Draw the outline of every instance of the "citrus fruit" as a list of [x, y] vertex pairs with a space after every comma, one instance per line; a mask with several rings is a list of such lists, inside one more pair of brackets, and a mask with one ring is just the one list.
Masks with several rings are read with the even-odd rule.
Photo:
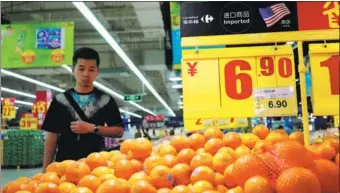
[[222, 174], [223, 174], [226, 168], [235, 161], [234, 157], [230, 154], [225, 152], [220, 152], [215, 154], [212, 160], [212, 164], [214, 171], [219, 173]]
[[339, 167], [335, 164], [329, 160], [325, 159], [314, 160], [314, 167], [311, 169], [314, 174], [318, 177], [321, 187], [322, 192], [329, 193], [338, 193], [339, 191]]
[[133, 184], [132, 184], [131, 188], [130, 193], [157, 193], [157, 190], [147, 181], [146, 181], [140, 180], [142, 181], [138, 181]]
[[289, 140], [289, 139], [288, 135], [286, 135], [279, 133], [275, 132], [271, 132], [265, 139], [265, 140], [270, 141], [273, 143], [275, 143], [281, 141]]
[[322, 143], [325, 144], [332, 146], [333, 148], [336, 152], [337, 153], [339, 153], [339, 139], [331, 138], [327, 138], [329, 139], [324, 139], [326, 140]]
[[285, 130], [281, 129], [275, 129], [277, 130], [272, 130], [271, 133], [278, 133], [288, 137], [289, 136], [287, 132]]
[[317, 177], [314, 173], [307, 169], [300, 167], [294, 167], [283, 171], [277, 180], [276, 185], [276, 189], [277, 193], [320, 193], [321, 191], [321, 187], [319, 181]]
[[189, 193], [191, 191], [190, 188], [186, 187], [188, 186], [181, 185], [177, 185], [179, 186], [174, 187], [171, 191], [170, 193]]
[[171, 168], [175, 165], [177, 164], [177, 160], [176, 156], [172, 155], [168, 154], [170, 155], [165, 155], [163, 158], [163, 164], [168, 167]]
[[225, 193], [244, 193], [243, 189], [239, 186], [236, 187], [231, 189], [230, 189]]
[[241, 145], [242, 143], [241, 137], [237, 133], [233, 132], [230, 132], [226, 133], [223, 137], [222, 141], [224, 145], [225, 146], [230, 147], [234, 149], [235, 149]]
[[139, 172], [135, 173], [130, 177], [129, 182], [131, 184], [133, 184], [137, 182], [138, 181], [145, 181], [150, 182], [150, 178], [149, 176], [144, 173], [146, 172]]
[[339, 153], [336, 155], [335, 162], [338, 167], [340, 167], [340, 165], [338, 164], [340, 164], [339, 160], [340, 158], [339, 157]]
[[113, 179], [117, 179], [116, 175], [115, 177], [114, 174], [105, 174], [99, 177], [102, 183], [106, 181], [106, 180]]
[[298, 142], [302, 144], [303, 146], [304, 144], [304, 134], [301, 132], [297, 131], [292, 133], [289, 135], [289, 138]]
[[114, 172], [114, 170], [108, 167], [104, 166], [99, 166], [101, 167], [98, 167], [93, 170], [92, 170], [91, 174], [95, 176], [100, 177], [106, 174], [113, 174]]
[[219, 193], [226, 193], [226, 192], [228, 189], [226, 186], [222, 185], [218, 185], [217, 184], [216, 189]]
[[318, 155], [317, 156], [322, 158], [331, 160], [332, 159], [336, 156], [336, 152], [332, 146], [328, 144], [322, 144], [317, 147], [316, 147], [314, 152]]
[[76, 162], [69, 164], [65, 171], [65, 176], [67, 181], [70, 182], [77, 184], [82, 177], [90, 174], [91, 172], [90, 168], [88, 167], [86, 163], [80, 162]]
[[173, 175], [174, 180], [174, 184], [177, 185], [188, 185], [190, 182], [190, 176], [192, 171], [188, 165], [186, 164], [177, 164], [170, 170], [172, 177]]
[[181, 163], [185, 164], [190, 165], [190, 163], [192, 159], [196, 154], [196, 152], [192, 149], [186, 148], [188, 149], [182, 149], [177, 155], [177, 163]]
[[158, 150], [158, 154], [161, 156], [164, 156], [169, 154], [172, 155], [176, 156], [178, 152], [177, 151], [173, 146], [165, 144], [164, 144], [160, 146]]
[[45, 182], [38, 184], [37, 189], [36, 187], [35, 193], [59, 193], [59, 188], [56, 184], [52, 183], [48, 183]]
[[51, 172], [58, 173], [57, 166], [59, 163], [60, 162], [54, 162], [50, 164], [49, 164], [46, 169], [46, 172]]
[[145, 159], [144, 163], [143, 164], [143, 169], [146, 174], [150, 174], [151, 170], [155, 167], [159, 165], [162, 165], [163, 163], [163, 158], [158, 155], [153, 155]]
[[211, 168], [212, 166], [212, 164], [213, 156], [207, 153], [200, 153], [202, 154], [195, 155], [192, 159], [190, 163], [190, 168], [193, 170], [198, 167], [201, 166], [207, 166]]
[[267, 179], [260, 176], [255, 176], [250, 178], [245, 182], [244, 189], [244, 193], [273, 193], [274, 191], [273, 187], [271, 185]]
[[70, 192], [71, 193], [96, 193], [92, 191], [88, 188], [84, 187], [83, 187], [77, 187]]
[[137, 138], [137, 139], [133, 141], [130, 145], [130, 150], [133, 156], [133, 158], [140, 159], [144, 159], [151, 155], [152, 149], [152, 144], [148, 139], [144, 138]]
[[195, 151], [200, 148], [203, 148], [206, 142], [206, 140], [203, 135], [198, 133], [196, 133], [192, 134], [189, 138], [189, 141], [191, 149], [195, 150]]
[[132, 139], [127, 139], [123, 141], [120, 145], [120, 152], [124, 154], [128, 154], [129, 150], [130, 152], [131, 145], [133, 141]]
[[75, 188], [77, 188], [75, 187], [77, 186], [72, 183], [68, 182], [64, 182], [60, 184], [58, 188], [59, 188], [59, 193], [69, 193]]
[[238, 158], [239, 158], [250, 153], [251, 150], [246, 146], [245, 145], [241, 145], [237, 147], [234, 152], [237, 159]]
[[209, 139], [205, 144], [204, 147], [205, 152], [210, 153], [208, 154], [214, 155], [219, 149], [223, 147], [222, 140], [218, 138], [213, 138]]
[[128, 180], [135, 172], [133, 167], [132, 166], [131, 162], [128, 160], [121, 160], [117, 162], [116, 163], [114, 169], [114, 175], [119, 178], [122, 178]]
[[234, 164], [230, 164], [226, 169], [224, 172], [224, 180], [225, 186], [226, 184], [228, 188], [232, 188], [236, 186], [237, 184], [236, 185], [236, 180], [234, 178], [233, 172], [233, 168]]
[[172, 188], [174, 181], [174, 180], [173, 176], [172, 176], [169, 168], [165, 166], [161, 165], [157, 166], [153, 169], [152, 170], [149, 176], [150, 176], [151, 182], [154, 187], [158, 189], [161, 188]]
[[160, 188], [162, 189], [158, 189], [157, 193], [171, 193], [171, 190], [168, 188]]
[[86, 161], [85, 161], [88, 166], [89, 167], [91, 171], [96, 168], [102, 166], [107, 166], [107, 161], [108, 161], [106, 157], [107, 156], [105, 156], [101, 154], [96, 152], [97, 153], [92, 153], [87, 156]]
[[223, 138], [223, 134], [221, 130], [217, 128], [211, 127], [207, 129], [204, 132], [204, 136], [206, 140], [212, 139], [213, 138], [217, 138], [221, 139]]
[[93, 175], [87, 175], [83, 177], [79, 180], [79, 181], [77, 185], [79, 186], [77, 187], [85, 187], [89, 189], [93, 192], [95, 193], [98, 188], [101, 184], [102, 183], [100, 179], [100, 178], [97, 177]]
[[216, 188], [218, 185], [225, 185], [224, 180], [224, 176], [223, 175], [219, 173], [215, 173], [215, 183], [214, 184]]
[[41, 177], [39, 181], [39, 183], [44, 183], [42, 182], [51, 183], [55, 183], [53, 184], [59, 185], [60, 181], [60, 180], [57, 174], [52, 172], [47, 172], [49, 173], [44, 173]]
[[190, 148], [190, 144], [189, 139], [184, 136], [175, 136], [171, 139], [170, 143], [172, 147], [173, 146], [177, 151], [178, 152], [179, 152], [184, 149], [189, 148]]
[[130, 187], [129, 183], [125, 180], [121, 179], [110, 179], [101, 184], [98, 189], [96, 193], [130, 193]]
[[137, 172], [142, 171], [143, 169], [143, 162], [139, 160], [135, 159], [131, 159], [133, 160], [130, 160], [130, 162], [134, 171]]
[[214, 184], [215, 180], [215, 172], [210, 168], [206, 166], [200, 166], [196, 168], [195, 168], [192, 173], [190, 177], [190, 182], [193, 184], [199, 181], [206, 181], [212, 183], [210, 184]]
[[260, 124], [256, 126], [252, 129], [252, 133], [257, 136], [261, 139], [265, 139], [270, 132], [268, 128], [264, 125], [262, 124]]
[[201, 193], [205, 191], [214, 190], [214, 187], [210, 182], [206, 181], [199, 181], [195, 183], [194, 183], [191, 189], [192, 189], [192, 193]]
[[255, 146], [256, 142], [260, 140], [261, 139], [257, 136], [251, 133], [247, 133], [245, 134], [244, 134], [240, 136], [241, 138], [242, 144], [244, 144], [246, 146], [250, 149], [251, 149]]

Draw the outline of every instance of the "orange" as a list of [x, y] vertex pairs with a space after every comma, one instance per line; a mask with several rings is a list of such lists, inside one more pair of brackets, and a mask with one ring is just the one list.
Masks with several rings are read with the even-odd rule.
[[194, 134], [193, 134], [189, 137], [189, 141], [191, 149], [196, 150], [200, 148], [203, 148], [206, 142], [206, 141], [205, 137], [202, 134], [196, 133]]
[[234, 157], [230, 154], [225, 152], [218, 152], [220, 153], [216, 153], [212, 160], [212, 163], [214, 171], [218, 173], [223, 174], [226, 168], [235, 161]]
[[99, 177], [102, 183], [106, 181], [106, 180], [113, 179], [117, 179], [117, 177], [116, 177], [112, 174], [105, 174]]
[[286, 135], [276, 132], [272, 132], [264, 139], [270, 141], [274, 143], [281, 141], [289, 140], [289, 139], [288, 135]]
[[38, 181], [31, 181], [21, 184], [20, 189], [23, 190], [33, 192], [35, 191], [38, 185]]
[[327, 193], [338, 193], [339, 191], [339, 166], [338, 166], [329, 160], [323, 159], [319, 159], [321, 160], [316, 160], [314, 161], [315, 165], [312, 169], [313, 173], [318, 177], [321, 187], [321, 191]]
[[111, 179], [106, 181], [101, 185], [100, 185], [96, 193], [130, 193], [130, 187], [129, 183], [125, 180], [121, 179]]
[[120, 145], [120, 152], [124, 154], [128, 154], [129, 150], [130, 152], [131, 145], [133, 141], [132, 139], [127, 139], [123, 141]]
[[221, 152], [225, 152], [228, 153], [234, 157], [236, 157], [234, 149], [233, 149], [229, 147], [223, 147], [219, 149], [217, 153]]
[[186, 187], [188, 186], [181, 185], [177, 185], [179, 186], [174, 187], [171, 191], [170, 193], [189, 193], [191, 191], [190, 188]]
[[162, 145], [161, 144], [158, 150], [158, 154], [161, 156], [164, 156], [169, 154], [172, 155], [176, 156], [178, 152], [177, 151], [173, 146], [165, 144]]
[[150, 174], [151, 170], [155, 167], [159, 165], [162, 165], [163, 164], [163, 160], [162, 157], [161, 157], [157, 155], [153, 155], [149, 157], [144, 161], [143, 165], [143, 169], [146, 174]]
[[226, 169], [224, 172], [224, 180], [225, 186], [226, 184], [228, 188], [232, 188], [236, 186], [237, 184], [236, 185], [236, 180], [234, 178], [233, 172], [233, 168], [234, 164], [230, 164]]
[[190, 144], [189, 139], [184, 136], [175, 136], [171, 139], [170, 143], [172, 147], [173, 146], [177, 151], [178, 152], [182, 150], [183, 149], [190, 148]]
[[277, 180], [276, 185], [276, 189], [277, 193], [320, 193], [321, 191], [321, 187], [319, 181], [317, 177], [314, 173], [307, 169], [300, 167], [294, 167], [283, 171]]
[[30, 182], [30, 178], [26, 177], [20, 177], [15, 180], [18, 182], [26, 183]]
[[149, 176], [147, 175], [143, 172], [136, 172], [138, 173], [134, 173], [130, 178], [128, 182], [131, 184], [133, 184], [137, 182], [138, 181], [143, 181], [141, 180], [149, 182], [151, 181]]
[[109, 161], [110, 162], [116, 163], [118, 161], [125, 159], [127, 159], [127, 155], [119, 153], [115, 153], [117, 154], [112, 155]]
[[84, 187], [83, 187], [77, 187], [70, 192], [71, 193], [96, 193], [92, 191], [88, 188]]
[[53, 183], [57, 185], [59, 185], [60, 181], [60, 180], [57, 174], [56, 173], [48, 172], [49, 173], [44, 173], [41, 177], [39, 181], [39, 183], [43, 183], [44, 182], [49, 183]]
[[67, 182], [63, 182], [65, 183], [61, 183], [58, 188], [59, 188], [59, 193], [70, 193], [75, 187], [76, 189], [76, 185], [72, 184], [74, 183]]
[[314, 152], [318, 155], [317, 156], [322, 158], [331, 160], [332, 159], [336, 156], [336, 152], [332, 146], [328, 144], [322, 144], [317, 147], [316, 147]]
[[256, 176], [249, 178], [246, 182], [244, 186], [244, 193], [274, 193], [274, 189], [273, 188], [267, 179], [260, 176]]
[[266, 152], [269, 147], [270, 149], [272, 145], [272, 141], [266, 140], [259, 140], [259, 142], [258, 140], [252, 150], [252, 152], [258, 153], [265, 152]]
[[329, 139], [325, 139], [325, 142], [324, 140], [323, 144], [327, 144], [333, 147], [333, 149], [337, 152], [335, 153], [339, 153], [339, 139], [331, 138], [327, 138]]
[[223, 175], [219, 173], [215, 173], [215, 181], [214, 185], [217, 187], [219, 185], [225, 185], [224, 182], [224, 176]]
[[56, 165], [57, 170], [56, 174], [57, 173], [59, 177], [65, 176], [64, 175], [65, 171], [69, 164], [77, 162], [73, 160], [65, 160], [61, 162]]
[[303, 146], [304, 144], [304, 134], [301, 132], [297, 131], [292, 133], [289, 135], [289, 138], [298, 142], [302, 144]]
[[223, 147], [222, 140], [218, 138], [212, 138], [210, 139], [206, 142], [206, 143], [204, 147], [205, 151], [206, 152], [212, 154], [210, 155], [214, 155], [219, 149]]
[[167, 188], [160, 188], [162, 189], [158, 189], [157, 193], [171, 193], [171, 190]]
[[[18, 191], [15, 193], [32, 193], [30, 191], [22, 190]], [[1, 189], [0, 188], [0, 190], [1, 190]]]
[[46, 169], [46, 172], [51, 172], [58, 173], [57, 166], [59, 163], [60, 162], [54, 162], [50, 164], [49, 164]]
[[281, 129], [275, 129], [277, 130], [272, 130], [271, 133], [278, 133], [288, 137], [289, 136], [287, 132], [285, 130]]
[[78, 162], [86, 162], [86, 158], [81, 158], [83, 159], [79, 159]]
[[201, 193], [205, 191], [214, 190], [214, 187], [210, 182], [206, 181], [200, 181], [196, 182], [194, 185], [193, 183], [192, 189], [192, 193]]
[[340, 167], [339, 163], [340, 165], [339, 158], [339, 153], [336, 155], [335, 162], [338, 167]]
[[91, 153], [91, 154], [87, 156], [86, 160], [86, 164], [88, 165], [91, 170], [92, 170], [98, 167], [103, 166], [107, 166], [107, 161], [108, 161], [106, 157], [106, 156], [103, 155], [99, 153]]
[[20, 190], [22, 190], [21, 187], [22, 183], [18, 181], [14, 181], [10, 182], [6, 185], [5, 186], [3, 190], [4, 193], [15, 193]]
[[184, 149], [180, 151], [177, 155], [177, 163], [183, 163], [189, 165], [190, 165], [190, 163], [192, 159], [196, 154], [196, 152], [194, 150], [190, 149]]
[[112, 174], [114, 173], [114, 169], [108, 168], [110, 167], [101, 166], [99, 167], [98, 167], [93, 170], [92, 170], [91, 174], [95, 176], [100, 177], [106, 174]]
[[221, 193], [219, 191], [215, 190], [209, 190], [207, 191], [202, 192], [204, 193]]
[[205, 150], [205, 148], [200, 148], [196, 150], [196, 154], [207, 153]]
[[223, 138], [223, 134], [221, 130], [220, 129], [211, 127], [211, 128], [206, 129], [204, 132], [204, 136], [206, 140], [212, 139], [213, 138], [217, 138], [221, 139]]
[[70, 182], [77, 184], [81, 178], [85, 176], [90, 174], [91, 172], [91, 171], [87, 164], [82, 162], [76, 162], [71, 164], [66, 168], [65, 175], [67, 181]]
[[136, 173], [137, 172], [144, 170], [143, 169], [143, 165], [142, 161], [136, 159], [132, 159], [131, 161], [130, 159], [130, 162], [132, 166], [132, 167]]
[[238, 133], [233, 132], [229, 132], [227, 133], [223, 136], [223, 137], [222, 141], [224, 145], [225, 146], [230, 147], [234, 149], [235, 149], [241, 145], [242, 143], [241, 137], [240, 137]]
[[144, 138], [139, 138], [135, 140], [130, 144], [130, 150], [133, 156], [133, 158], [140, 159], [144, 159], [151, 155], [152, 149], [152, 144], [148, 139]]
[[200, 166], [193, 170], [193, 171], [190, 177], [190, 182], [193, 184], [199, 181], [207, 181], [211, 183], [212, 184], [214, 184], [215, 180], [215, 173], [211, 168], [204, 166]]
[[211, 155], [207, 153], [203, 153], [201, 154], [195, 155], [192, 159], [190, 163], [190, 168], [193, 170], [198, 167], [201, 166], [206, 166], [211, 168], [212, 166], [212, 159], [213, 159], [212, 155]]
[[223, 185], [218, 185], [217, 184], [216, 189], [219, 193], [227, 193], [225, 192], [229, 189]]
[[42, 183], [38, 184], [38, 185], [34, 193], [60, 193], [59, 190], [59, 189], [58, 185], [57, 185], [53, 183]]
[[151, 171], [150, 176], [151, 181], [152, 185], [158, 189], [161, 188], [172, 188], [174, 181], [174, 180], [173, 176], [172, 176], [169, 168], [165, 166], [161, 165], [157, 166]]
[[143, 181], [144, 180], [140, 181], [135, 182], [137, 183], [132, 184], [131, 188], [130, 193], [157, 193], [157, 190], [147, 181]]
[[232, 189], [230, 189], [225, 193], [244, 193], [243, 189], [239, 186], [236, 187]]
[[77, 183], [78, 187], [84, 187], [88, 188], [93, 191], [91, 192], [96, 192], [96, 191], [101, 184], [101, 180], [97, 177], [93, 175], [87, 175], [85, 176], [79, 180], [78, 185]]
[[175, 165], [177, 164], [177, 160], [176, 156], [172, 155], [168, 154], [170, 155], [165, 155], [163, 158], [163, 164], [168, 167], [171, 168]]
[[243, 156], [248, 154], [248, 152], [249, 154], [251, 150], [246, 146], [244, 145], [240, 145], [240, 146], [236, 148], [234, 152], [235, 152], [236, 159], [237, 158], [239, 158]]
[[260, 140], [261, 139], [257, 136], [251, 133], [245, 133], [247, 134], [243, 134], [240, 136], [241, 138], [242, 143], [247, 146], [247, 147], [251, 149], [255, 146], [256, 142]]
[[261, 139], [265, 139], [270, 132], [268, 128], [264, 125], [262, 124], [260, 124], [258, 125], [252, 129], [252, 133], [257, 136]]
[[115, 165], [114, 171], [114, 175], [119, 178], [122, 178], [128, 180], [135, 172], [133, 167], [132, 166], [131, 162], [128, 160], [119, 160]]
[[32, 178], [32, 180], [39, 181], [41, 177], [43, 174], [42, 173], [39, 173], [35, 174]]
[[174, 180], [174, 184], [177, 185], [188, 185], [190, 182], [190, 176], [192, 171], [188, 165], [186, 164], [177, 164], [170, 170], [172, 177], [173, 175]]

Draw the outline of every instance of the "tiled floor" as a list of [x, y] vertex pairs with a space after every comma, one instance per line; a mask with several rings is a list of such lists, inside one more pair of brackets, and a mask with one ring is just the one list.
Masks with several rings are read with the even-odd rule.
[[42, 169], [41, 168], [38, 168], [34, 169], [1, 169], [0, 178], [0, 186], [2, 186], [10, 181], [14, 180], [17, 178], [22, 176], [31, 177], [36, 174], [42, 171]]

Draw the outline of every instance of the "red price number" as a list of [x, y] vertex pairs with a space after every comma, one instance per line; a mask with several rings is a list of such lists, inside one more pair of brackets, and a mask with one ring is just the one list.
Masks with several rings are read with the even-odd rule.
[[41, 113], [46, 113], [46, 102], [44, 101], [38, 101], [35, 107], [36, 108], [36, 112], [40, 114]]
[[328, 68], [330, 78], [329, 83], [330, 81], [331, 91], [331, 95], [339, 95], [339, 60], [339, 56], [337, 55], [333, 55], [328, 59], [326, 60], [321, 62], [320, 65], [322, 67]]
[[[239, 100], [243, 100], [248, 98], [252, 96], [253, 88], [252, 79], [249, 73], [244, 73], [253, 70], [251, 64], [244, 60], [234, 60], [229, 62], [225, 66], [224, 70], [225, 76], [225, 89], [226, 95], [232, 99]], [[277, 64], [278, 71], [278, 75], [283, 78], [290, 78], [293, 73], [293, 65], [291, 59], [283, 57], [278, 60], [278, 66]], [[263, 57], [260, 59], [261, 75], [266, 76], [270, 76], [274, 75], [275, 71], [275, 63], [273, 57]], [[240, 91], [237, 90], [237, 82], [241, 83], [240, 84]], [[236, 73], [237, 67], [242, 72]]]
[[23, 128], [30, 128], [32, 124], [31, 120], [21, 120], [21, 122], [20, 127]]

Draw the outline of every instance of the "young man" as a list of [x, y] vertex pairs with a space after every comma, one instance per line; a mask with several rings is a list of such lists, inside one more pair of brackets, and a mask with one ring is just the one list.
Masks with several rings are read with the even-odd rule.
[[112, 137], [122, 137], [124, 132], [120, 113], [115, 101], [112, 97], [93, 87], [93, 83], [98, 75], [99, 71], [100, 58], [97, 52], [90, 48], [81, 48], [75, 51], [73, 58], [73, 73], [76, 80], [76, 86], [56, 96], [52, 101], [41, 129], [47, 132], [46, 140], [45, 142], [43, 167], [44, 171], [49, 164], [53, 161], [56, 154], [56, 161], [70, 160], [76, 160], [87, 157], [91, 153], [100, 151], [103, 146], [103, 136]]

